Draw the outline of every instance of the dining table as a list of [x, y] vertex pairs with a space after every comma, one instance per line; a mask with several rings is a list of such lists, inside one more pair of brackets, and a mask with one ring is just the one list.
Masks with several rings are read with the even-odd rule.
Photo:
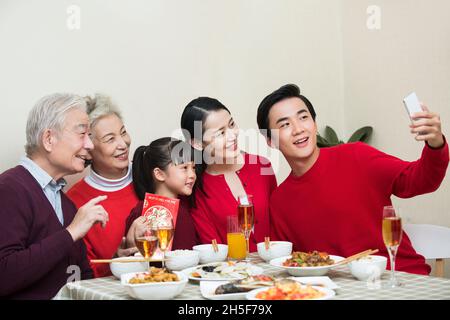
[[[336, 284], [334, 300], [450, 300], [450, 279], [430, 276], [419, 275], [396, 271], [396, 275], [403, 284], [403, 286], [395, 288], [384, 288], [378, 284], [388, 281], [390, 271], [386, 270], [382, 275], [379, 283], [370, 283], [358, 280], [352, 276], [347, 265], [341, 265], [329, 270], [327, 276]], [[71, 282], [62, 287], [54, 299], [59, 300], [124, 300], [133, 299], [122, 286], [120, 280], [112, 276], [79, 281]], [[279, 278], [282, 277], [291, 277], [286, 271], [278, 267], [271, 265], [260, 258], [257, 253], [252, 253], [248, 256], [250, 262], [260, 267], [264, 270], [264, 274]], [[182, 293], [174, 298], [174, 300], [198, 300], [205, 299], [202, 295], [200, 290], [199, 281], [193, 280], [189, 280]]]

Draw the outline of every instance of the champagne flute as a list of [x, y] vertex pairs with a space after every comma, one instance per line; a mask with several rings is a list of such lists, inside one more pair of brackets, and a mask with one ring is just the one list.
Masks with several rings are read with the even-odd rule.
[[382, 227], [383, 239], [389, 253], [391, 270], [390, 277], [389, 281], [384, 286], [388, 288], [393, 288], [398, 287], [404, 285], [396, 279], [395, 274], [395, 262], [396, 256], [402, 237], [402, 221], [400, 215], [395, 210], [393, 206], [385, 206], [383, 209], [383, 218]]
[[254, 214], [253, 195], [242, 195], [238, 197], [238, 219], [241, 230], [244, 234], [246, 241], [246, 260], [248, 260], [249, 248], [249, 241], [250, 235], [254, 228]]
[[167, 215], [162, 217], [158, 217], [156, 234], [157, 236], [159, 249], [161, 250], [163, 254], [162, 263], [162, 268], [165, 268], [165, 252], [169, 247], [174, 234], [174, 226], [173, 219], [169, 216]]
[[154, 254], [158, 245], [158, 239], [156, 234], [156, 230], [149, 225], [144, 229], [136, 228], [134, 236], [135, 244], [139, 251], [145, 259], [150, 259]]

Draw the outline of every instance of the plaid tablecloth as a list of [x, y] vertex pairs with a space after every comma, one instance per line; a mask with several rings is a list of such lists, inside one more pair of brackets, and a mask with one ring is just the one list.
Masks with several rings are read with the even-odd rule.
[[[335, 290], [336, 294], [334, 299], [349, 300], [376, 300], [405, 299], [409, 300], [416, 299], [443, 299], [450, 300], [450, 280], [446, 279], [427, 276], [422, 276], [399, 272], [396, 273], [398, 277], [405, 285], [401, 287], [393, 289], [378, 289], [374, 286], [369, 285], [364, 281], [357, 281], [350, 273], [347, 266], [341, 266], [332, 270], [327, 274], [340, 288]], [[120, 281], [112, 277], [106, 277], [69, 283], [60, 290], [55, 299], [66, 300], [115, 300], [132, 299], [121, 286]], [[193, 282], [189, 281], [182, 293], [174, 299], [179, 300], [191, 300], [204, 299], [200, 292], [198, 281]], [[264, 269], [264, 273], [278, 277], [281, 276], [289, 277], [290, 275], [286, 272], [270, 265], [262, 260], [255, 253], [250, 256], [251, 261]], [[382, 275], [381, 282], [386, 281], [389, 277], [389, 272], [387, 271]]]

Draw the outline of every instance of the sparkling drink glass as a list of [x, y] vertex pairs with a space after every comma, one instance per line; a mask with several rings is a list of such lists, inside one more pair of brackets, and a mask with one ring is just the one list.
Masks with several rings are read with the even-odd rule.
[[246, 258], [248, 258], [249, 250], [249, 241], [250, 235], [254, 228], [254, 214], [253, 195], [243, 195], [238, 197], [238, 222], [241, 230], [244, 234], [246, 241]]
[[[154, 255], [158, 246], [158, 239], [156, 235], [156, 230], [151, 228], [151, 226], [147, 226], [146, 230], [135, 230], [134, 238], [136, 246], [144, 258], [149, 259]], [[149, 266], [150, 268], [150, 261]]]
[[401, 242], [402, 236], [402, 222], [401, 218], [394, 208], [393, 206], [385, 206], [383, 209], [383, 217], [382, 228], [383, 240], [387, 248], [388, 254], [389, 252], [391, 270], [390, 277], [389, 281], [385, 285], [385, 287], [392, 288], [398, 287], [404, 285], [400, 282], [399, 282], [395, 275], [395, 262], [398, 249]]
[[165, 268], [165, 252], [169, 247], [174, 234], [174, 225], [173, 220], [170, 216], [167, 216], [163, 217], [159, 217], [157, 223], [156, 235], [158, 240], [158, 245], [163, 254], [162, 263], [162, 268]]

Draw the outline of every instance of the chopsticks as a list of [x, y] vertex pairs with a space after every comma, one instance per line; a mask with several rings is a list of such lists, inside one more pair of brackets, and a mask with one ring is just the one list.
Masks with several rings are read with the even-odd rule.
[[270, 246], [270, 237], [265, 237], [264, 239], [265, 245], [265, 249], [268, 250], [269, 250]]
[[212, 241], [212, 246], [215, 253], [217, 253], [219, 251], [217, 243], [217, 241], [218, 240], [214, 239]]
[[378, 249], [372, 250], [373, 249], [369, 249], [351, 256], [341, 261], [334, 264], [333, 266], [345, 264], [347, 264], [355, 260], [357, 260], [366, 256], [371, 255], [378, 252], [379, 251]]
[[122, 260], [114, 259], [95, 259], [89, 261], [92, 263], [122, 263], [141, 262], [161, 262], [164, 260], [160, 259], [149, 259], [143, 258], [141, 259], [120, 259]]

